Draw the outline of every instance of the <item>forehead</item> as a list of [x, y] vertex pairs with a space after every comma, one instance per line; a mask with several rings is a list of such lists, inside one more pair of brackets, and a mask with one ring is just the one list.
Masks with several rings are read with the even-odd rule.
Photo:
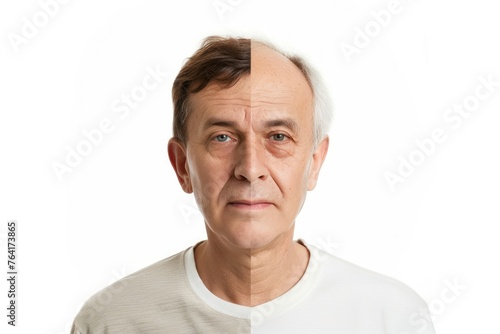
[[288, 93], [297, 94], [297, 97], [307, 99], [312, 97], [312, 91], [306, 79], [300, 70], [287, 58], [278, 52], [273, 50], [266, 46], [257, 42], [252, 44], [251, 61], [251, 71], [252, 95], [259, 94], [267, 95], [271, 93]]
[[234, 86], [227, 88], [222, 88], [216, 83], [211, 83], [201, 91], [191, 95], [190, 102], [192, 109], [192, 118], [202, 122], [213, 115], [240, 119], [261, 119], [271, 117], [280, 117], [297, 118], [299, 122], [309, 123], [308, 119], [312, 120], [313, 106], [313, 98], [312, 91], [306, 79], [299, 69], [288, 59], [279, 53], [261, 44], [252, 44], [251, 63], [251, 69], [250, 74], [240, 78]]
[[312, 115], [312, 91], [306, 79], [299, 69], [288, 58], [260, 43], [252, 43], [251, 66], [252, 107], [257, 110], [272, 108], [273, 106], [286, 108], [286, 110], [295, 111], [300, 110], [304, 114]]

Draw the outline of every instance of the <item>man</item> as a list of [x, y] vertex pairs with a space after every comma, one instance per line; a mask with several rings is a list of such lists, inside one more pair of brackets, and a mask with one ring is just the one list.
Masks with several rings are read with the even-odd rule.
[[327, 132], [332, 111], [318, 77], [301, 58], [288, 56], [265, 43], [245, 39], [210, 37], [184, 66], [173, 84], [174, 120], [174, 136], [168, 143], [168, 154], [182, 189], [188, 193], [193, 193], [205, 220], [207, 239], [184, 251], [150, 266], [121, 280], [100, 292], [88, 301], [75, 319], [72, 333], [374, 333], [434, 333], [425, 303], [409, 288], [397, 281], [352, 265], [299, 240], [293, 241], [294, 222], [305, 200], [307, 191], [314, 190], [329, 144]]

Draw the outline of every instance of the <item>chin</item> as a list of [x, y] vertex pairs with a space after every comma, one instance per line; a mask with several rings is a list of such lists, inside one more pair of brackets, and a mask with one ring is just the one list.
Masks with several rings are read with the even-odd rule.
[[233, 227], [226, 236], [226, 240], [233, 246], [241, 249], [254, 250], [266, 247], [278, 238], [285, 231], [278, 231], [269, 227], [269, 225], [265, 226], [259, 226], [258, 222], [253, 221], [251, 222], [246, 222], [232, 223], [239, 226], [235, 228]]

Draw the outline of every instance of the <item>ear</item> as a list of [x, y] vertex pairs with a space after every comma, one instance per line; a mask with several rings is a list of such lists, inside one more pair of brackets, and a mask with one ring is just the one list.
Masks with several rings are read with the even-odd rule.
[[327, 135], [319, 144], [313, 154], [311, 168], [309, 173], [308, 188], [308, 192], [314, 189], [316, 185], [320, 170], [326, 156], [328, 150], [329, 144], [329, 138]]
[[169, 159], [176, 174], [179, 182], [184, 192], [189, 193], [193, 192], [187, 161], [185, 145], [176, 138], [171, 138], [168, 143], [168, 151]]

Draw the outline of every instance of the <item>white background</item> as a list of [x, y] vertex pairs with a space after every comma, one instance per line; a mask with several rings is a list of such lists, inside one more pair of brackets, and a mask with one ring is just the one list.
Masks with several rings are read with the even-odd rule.
[[[18, 221], [18, 328], [6, 326], [7, 284], [1, 279], [1, 333], [67, 333], [80, 306], [92, 294], [117, 279], [186, 248], [204, 238], [204, 225], [191, 197], [181, 191], [167, 157], [166, 144], [171, 135], [171, 83], [186, 58], [192, 54], [205, 36], [216, 34], [265, 37], [279, 45], [306, 56], [323, 75], [336, 102], [330, 149], [316, 190], [311, 192], [297, 221], [296, 236], [333, 251], [339, 257], [403, 281], [417, 291], [432, 307], [437, 333], [482, 333], [498, 331], [499, 298], [498, 237], [500, 188], [499, 131], [500, 86], [455, 130], [442, 119], [447, 109], [474, 94], [481, 75], [500, 82], [500, 22], [493, 0], [456, 1], [400, 0], [400, 13], [392, 15], [389, 25], [373, 31], [368, 44], [348, 60], [341, 50], [342, 42], [353, 45], [358, 29], [375, 28], [372, 12], [387, 9], [390, 1], [306, 1], [220, 0], [232, 4], [231, 10], [218, 14], [212, 0], [182, 1], [115, 0], [111, 1], [72, 1], [60, 5], [58, 10], [38, 32], [16, 47], [10, 42], [14, 33], [22, 37], [23, 26], [42, 10], [39, 2], [25, 0], [0, 4], [2, 39], [0, 46], [1, 91], [0, 146], [0, 265], [5, 275], [7, 221], [14, 219]], [[418, 148], [414, 141], [429, 138], [434, 128], [442, 128], [448, 137], [404, 181], [391, 190], [383, 173], [397, 171], [400, 156], [407, 159]], [[85, 138], [81, 131], [94, 129], [105, 118], [112, 120], [114, 127], [82, 162], [59, 181], [52, 167], [53, 162], [65, 163], [68, 147], [74, 148]], [[124, 119], [113, 111], [113, 103], [142, 83], [148, 68], [158, 67], [169, 75]], [[450, 280], [465, 287], [452, 302], [443, 302], [441, 295]]]

